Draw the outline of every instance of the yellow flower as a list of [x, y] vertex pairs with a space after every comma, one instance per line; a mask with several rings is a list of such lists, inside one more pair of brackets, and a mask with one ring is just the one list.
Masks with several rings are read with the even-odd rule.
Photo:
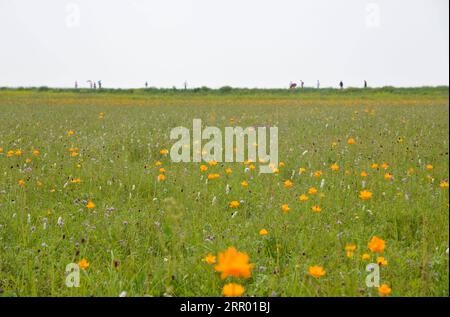
[[291, 188], [293, 186], [293, 182], [289, 180], [286, 180], [284, 183], [284, 187], [287, 188]]
[[231, 174], [232, 173], [232, 169], [230, 168], [228, 168], [225, 170], [226, 174]]
[[369, 175], [364, 171], [362, 171], [360, 175], [362, 176], [360, 177], [366, 177]]
[[378, 288], [379, 294], [382, 298], [383, 297], [389, 296], [391, 294], [392, 290], [387, 284], [383, 284]]
[[211, 166], [216, 166], [218, 164], [217, 161], [213, 160], [207, 163]]
[[20, 150], [16, 150], [14, 154], [16, 155], [14, 156], [21, 156], [22, 155], [22, 151], [19, 149]]
[[31, 163], [32, 161], [32, 159], [30, 158], [28, 158], [24, 161], [27, 163]]
[[160, 152], [161, 155], [166, 155], [170, 152], [166, 149], [161, 149]]
[[356, 244], [352, 243], [347, 243], [345, 247], [346, 252], [347, 251], [354, 252], [356, 249]]
[[21, 178], [18, 182], [19, 186], [24, 187], [25, 185], [25, 181], [22, 179]]
[[306, 168], [301, 167], [300, 169], [299, 167], [299, 173], [301, 174], [305, 172], [306, 172]]
[[214, 174], [208, 174], [207, 178], [210, 180], [212, 180], [220, 178], [220, 174], [216, 173], [212, 173]]
[[362, 200], [367, 200], [371, 199], [373, 194], [371, 194], [373, 193], [367, 190], [364, 190], [360, 192], [359, 198]]
[[440, 188], [443, 188], [444, 189], [449, 187], [449, 182], [447, 181], [441, 181], [440, 184]]
[[318, 213], [322, 211], [320, 210], [322, 210], [320, 206], [314, 205], [316, 206], [313, 206], [311, 207], [312, 211], [313, 211]]
[[383, 266], [389, 265], [388, 264], [388, 262], [384, 257], [380, 256], [381, 257], [377, 257], [376, 261], [378, 265]]
[[7, 152], [7, 157], [13, 157], [14, 155], [14, 151], [10, 150]]
[[273, 168], [272, 171], [274, 174], [278, 174], [279, 173], [279, 169], [277, 168]]
[[388, 180], [392, 180], [393, 178], [393, 174], [391, 173], [386, 173], [384, 176], [385, 179]]
[[239, 184], [243, 187], [248, 187], [248, 185], [249, 185], [247, 181], [243, 181]]
[[225, 285], [224, 286], [222, 292], [224, 296], [229, 297], [237, 297], [242, 296], [245, 290], [243, 286], [239, 284], [233, 283], [229, 283]]
[[382, 168], [386, 170], [387, 169], [389, 168], [389, 164], [387, 163], [383, 163], [381, 166]]
[[381, 253], [384, 251], [385, 247], [385, 241], [380, 238], [376, 236], [374, 236], [368, 244], [368, 248], [374, 253]]
[[367, 261], [370, 260], [371, 256], [369, 254], [365, 253], [361, 256], [361, 257], [363, 261]]
[[377, 169], [378, 168], [378, 164], [374, 163], [371, 165], [372, 170], [373, 169]]
[[429, 164], [427, 164], [426, 167], [427, 170], [432, 170], [434, 168], [433, 165]]
[[303, 202], [308, 200], [309, 198], [307, 195], [303, 194], [299, 196], [299, 200]]
[[321, 171], [315, 171], [313, 175], [314, 177], [319, 178], [322, 176], [323, 172]]
[[223, 280], [230, 276], [237, 278], [241, 277], [244, 278], [248, 278], [251, 276], [251, 272], [253, 265], [249, 263], [249, 256], [245, 253], [237, 251], [234, 247], [229, 247], [226, 251], [219, 253], [218, 263], [215, 267], [216, 272], [221, 272], [221, 279]]
[[315, 187], [311, 187], [310, 189], [309, 187], [308, 194], [312, 195], [315, 195], [318, 191]]
[[39, 156], [40, 152], [40, 151], [36, 149], [33, 151], [33, 155], [35, 156]]
[[250, 170], [255, 170], [256, 168], [257, 167], [253, 164], [250, 164], [249, 167]]
[[212, 264], [216, 263], [216, 256], [212, 255], [213, 254], [208, 254], [204, 259], [204, 261], [208, 264]]
[[232, 208], [235, 209], [239, 207], [240, 204], [239, 201], [231, 201], [229, 205], [231, 209]]
[[159, 174], [157, 178], [158, 181], [164, 181], [166, 178], [167, 177], [163, 174]]
[[90, 264], [84, 257], [79, 263], [78, 261], [78, 266], [82, 269], [84, 270], [88, 268]]
[[76, 184], [81, 182], [81, 179], [79, 178], [72, 178], [70, 181], [71, 183]]
[[261, 229], [259, 232], [259, 235], [263, 235], [261, 236], [266, 235], [268, 234], [268, 231], [265, 229]]
[[76, 133], [72, 130], [68, 130], [70, 131], [67, 131], [67, 135], [70, 136], [74, 135]]
[[284, 162], [280, 162], [279, 165], [279, 167], [284, 167], [285, 165], [285, 163]]
[[207, 171], [208, 169], [209, 168], [205, 165], [200, 165], [200, 171], [203, 172]]
[[339, 171], [340, 167], [335, 163], [333, 164], [332, 164], [330, 168], [331, 168], [332, 171]]
[[91, 209], [95, 208], [97, 206], [90, 200], [89, 200], [86, 205], [86, 208]]
[[3, 153], [3, 149], [4, 148], [0, 147], [0, 153]]
[[281, 207], [281, 208], [284, 213], [288, 213], [290, 210], [290, 208], [288, 204], [283, 204]]
[[159, 172], [161, 173], [165, 173], [166, 172], [165, 168], [161, 167], [160, 169], [159, 167]]
[[319, 278], [325, 275], [326, 273], [323, 268], [324, 267], [318, 266], [311, 266], [310, 268], [309, 266], [308, 272], [310, 275], [316, 278]]
[[161, 166], [162, 164], [162, 162], [160, 161], [156, 161], [155, 164], [155, 166]]
[[349, 145], [354, 145], [356, 142], [354, 138], [349, 138], [347, 142]]

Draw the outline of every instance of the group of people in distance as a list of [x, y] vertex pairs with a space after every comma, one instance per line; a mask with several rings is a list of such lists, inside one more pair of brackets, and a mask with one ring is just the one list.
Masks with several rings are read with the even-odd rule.
[[[298, 87], [298, 84], [295, 82], [290, 81], [289, 87], [290, 89], [294, 89]], [[342, 89], [344, 88], [344, 84], [343, 81], [340, 81], [339, 84], [339, 88]], [[368, 86], [368, 84], [366, 80], [364, 80], [363, 84], [364, 88], [367, 88]], [[304, 81], [300, 80], [300, 88], [304, 88]], [[317, 82], [316, 88], [319, 89], [320, 87], [320, 82], [318, 79]]]
[[[102, 87], [102, 82], [101, 80], [95, 81], [91, 80], [87, 80], [87, 83], [89, 83], [90, 89], [97, 89], [97, 88], [101, 89]], [[78, 89], [78, 81], [75, 81], [74, 87], [76, 88], [74, 89]]]

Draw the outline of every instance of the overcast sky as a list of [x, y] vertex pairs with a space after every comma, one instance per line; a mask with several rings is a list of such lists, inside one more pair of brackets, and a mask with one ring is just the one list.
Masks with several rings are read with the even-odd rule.
[[365, 78], [371, 86], [395, 85], [399, 86], [449, 85], [449, 0], [213, 0], [0, 0], [0, 86], [39, 86], [72, 87], [76, 79], [80, 86], [87, 86], [87, 79], [102, 80], [104, 87], [143, 87], [145, 80], [152, 86], [163, 87], [182, 86], [185, 80], [191, 86], [286, 87], [290, 81], [304, 81], [306, 86], [315, 86], [318, 79], [322, 86], [336, 86], [341, 79], [346, 86], [361, 86]]

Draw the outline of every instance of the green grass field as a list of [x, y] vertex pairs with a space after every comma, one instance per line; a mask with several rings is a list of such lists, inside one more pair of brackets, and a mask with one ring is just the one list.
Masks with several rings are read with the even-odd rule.
[[[124, 291], [129, 296], [222, 296], [223, 285], [233, 282], [244, 286], [243, 296], [380, 296], [379, 289], [366, 287], [366, 264], [387, 261], [380, 269], [380, 281], [392, 290], [389, 296], [449, 296], [449, 123], [448, 87], [415, 89], [318, 90], [207, 90], [99, 90], [1, 89], [0, 95], [0, 296], [117, 296]], [[174, 163], [159, 151], [171, 148], [170, 130], [178, 125], [192, 128], [193, 118], [201, 118], [205, 126], [278, 126], [280, 171], [274, 174], [258, 174], [258, 163], [219, 163], [201, 172], [199, 163]], [[206, 262], [231, 246], [248, 255], [252, 268], [250, 278], [232, 277], [222, 280], [214, 265]], [[87, 264], [81, 271], [79, 287], [66, 287], [66, 264]], [[367, 245], [375, 235], [386, 242], [383, 252], [373, 252]], [[326, 273], [319, 278], [311, 276], [310, 266], [321, 266]], [[358, 197], [364, 188], [373, 194], [367, 201]], [[209, 174], [220, 174], [219, 178], [206, 181]], [[237, 208], [229, 207], [231, 201], [241, 202]], [[312, 206], [320, 206], [321, 212], [313, 212]], [[289, 212], [281, 211], [284, 204], [289, 206]], [[309, 198], [304, 202], [298, 198], [303, 194]], [[162, 173], [166, 180], [157, 181]], [[293, 186], [284, 186], [289, 179]]]

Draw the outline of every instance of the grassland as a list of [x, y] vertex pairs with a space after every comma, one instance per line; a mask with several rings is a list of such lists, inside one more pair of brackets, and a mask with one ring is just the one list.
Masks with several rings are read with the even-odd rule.
[[[381, 267], [381, 282], [392, 289], [391, 296], [449, 296], [449, 191], [449, 122], [448, 87], [415, 89], [281, 90], [237, 90], [226, 88], [219, 90], [102, 90], [0, 89], [0, 296], [117, 296], [124, 291], [130, 296], [221, 296], [224, 284], [233, 281], [245, 287], [245, 296], [379, 296], [378, 289], [366, 287], [366, 265], [381, 256], [388, 262]], [[220, 163], [202, 172], [198, 163], [174, 163], [159, 151], [171, 148], [170, 130], [177, 126], [191, 127], [193, 118], [201, 118], [205, 126], [278, 126], [281, 167], [276, 174], [261, 174], [249, 167], [252, 163]], [[216, 255], [231, 246], [246, 253], [254, 266], [250, 278], [229, 278], [223, 281], [213, 265], [205, 262], [206, 255]], [[83, 258], [90, 265], [81, 270], [80, 288], [65, 286], [67, 263], [79, 263]], [[376, 235], [387, 243], [383, 252], [371, 252], [367, 244]], [[319, 278], [312, 277], [308, 268], [320, 265], [327, 274]], [[362, 189], [370, 190], [372, 197], [366, 200], [359, 198]], [[206, 181], [209, 173], [221, 174], [219, 178]], [[230, 201], [241, 202], [237, 208], [229, 208]], [[281, 211], [284, 204], [289, 204], [290, 212]], [[311, 206], [320, 206], [321, 212], [312, 211]], [[308, 193], [311, 187], [318, 189], [316, 194]], [[165, 180], [157, 181], [160, 174], [165, 175]], [[303, 193], [308, 201], [298, 200]], [[284, 186], [289, 179], [293, 186]], [[269, 234], [260, 235], [261, 228]]]

